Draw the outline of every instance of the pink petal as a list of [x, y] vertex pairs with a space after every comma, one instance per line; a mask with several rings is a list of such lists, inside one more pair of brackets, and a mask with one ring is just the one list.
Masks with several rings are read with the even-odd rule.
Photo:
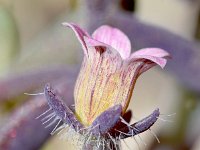
[[95, 30], [92, 36], [95, 39], [99, 41], [109, 45], [111, 46], [118, 51], [123, 59], [125, 59], [129, 57], [131, 52], [131, 46], [130, 42], [128, 38], [123, 32], [116, 28], [113, 28], [109, 26], [105, 25], [102, 26]]
[[143, 49], [136, 52], [131, 55], [131, 57], [125, 60], [124, 61], [122, 69], [122, 82], [119, 93], [117, 99], [118, 103], [121, 103], [124, 113], [128, 106], [137, 78], [144, 72], [156, 65], [158, 65], [162, 67], [162, 68], [166, 65], [167, 61], [166, 56], [169, 56], [169, 54], [163, 50], [159, 49], [153, 49], [149, 48], [151, 49]]
[[161, 67], [162, 68], [164, 68], [165, 64], [166, 66], [167, 60], [164, 58], [156, 57], [147, 55], [143, 55], [139, 56], [139, 55], [135, 57], [131, 60], [134, 61], [138, 61], [139, 59], [143, 59], [145, 60], [143, 61], [148, 60], [151, 62], [155, 63]]
[[165, 57], [170, 56], [170, 54], [164, 50], [159, 48], [143, 48], [145, 49], [141, 49], [131, 54], [131, 58], [132, 57], [136, 55], [148, 55], [158, 57]]
[[[96, 50], [104, 49], [105, 50], [104, 53], [106, 50], [107, 55], [112, 55], [116, 57], [120, 57], [119, 59], [121, 59], [120, 55], [120, 54], [117, 50], [112, 48], [111, 46], [104, 43], [103, 43], [91, 38], [89, 38], [85, 36], [84, 38], [85, 44], [86, 42], [87, 48], [88, 50], [92, 48], [89, 47], [95, 47]], [[88, 51], [89, 54], [90, 52], [90, 54], [94, 52], [90, 51]]]
[[142, 49], [131, 54], [131, 58], [130, 56], [131, 61], [138, 61], [140, 59], [149, 60], [149, 61], [158, 65], [162, 68], [164, 68], [165, 64], [166, 66], [167, 61], [165, 57], [169, 57], [170, 56], [169, 53], [168, 53], [162, 49], [156, 48], [144, 48], [146, 49]]
[[77, 25], [73, 23], [68, 23], [66, 22], [61, 24], [66, 27], [70, 27], [75, 33], [78, 39], [81, 44], [85, 54], [87, 55], [87, 47], [83, 37], [85, 36], [90, 37], [88, 33], [82, 29]]
[[85, 36], [84, 39], [85, 42], [87, 46], [92, 47], [99, 47], [97, 46], [104, 47], [108, 47], [110, 46], [106, 44], [91, 38], [89, 38]]

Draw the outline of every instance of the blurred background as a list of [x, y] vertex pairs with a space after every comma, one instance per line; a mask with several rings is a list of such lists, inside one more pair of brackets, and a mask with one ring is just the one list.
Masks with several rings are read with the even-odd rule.
[[160, 47], [171, 53], [172, 59], [168, 61], [166, 68], [162, 70], [158, 67], [153, 68], [142, 75], [137, 81], [129, 108], [133, 113], [132, 123], [150, 114], [154, 109], [158, 107], [162, 113], [161, 118], [168, 121], [158, 120], [152, 129], [159, 138], [160, 142], [159, 144], [151, 132], [147, 131], [139, 136], [122, 141], [123, 150], [129, 149], [154, 150], [200, 150], [200, 49], [199, 41], [200, 37], [200, 0], [194, 0], [95, 0], [0, 0], [0, 150], [55, 150], [78, 149], [74, 138], [68, 137], [61, 139], [58, 135], [50, 136], [51, 129], [45, 129], [39, 120], [34, 119], [46, 108], [46, 102], [43, 96], [28, 96], [22, 93], [27, 92], [32, 93], [41, 92], [46, 82], [49, 82], [56, 85], [65, 98], [67, 104], [71, 105], [73, 102], [73, 88], [83, 56], [80, 44], [72, 31], [61, 26], [61, 22], [73, 22], [88, 30], [91, 34], [98, 27], [103, 24], [108, 24], [119, 28], [128, 35], [132, 43], [133, 51], [141, 48], [150, 47]]

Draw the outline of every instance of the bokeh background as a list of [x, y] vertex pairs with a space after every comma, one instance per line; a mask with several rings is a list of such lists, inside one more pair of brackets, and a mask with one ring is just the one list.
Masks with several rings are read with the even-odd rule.
[[200, 150], [200, 144], [200, 49], [199, 43], [200, 33], [200, 2], [196, 0], [94, 0], [0, 0], [0, 150], [66, 150], [77, 149], [76, 140], [69, 136], [62, 139], [57, 135], [50, 136], [51, 129], [45, 129], [39, 120], [34, 119], [46, 108], [46, 102], [44, 96], [28, 96], [22, 93], [27, 92], [31, 93], [40, 92], [45, 83], [49, 82], [53, 84], [58, 88], [69, 105], [73, 104], [73, 89], [76, 78], [82, 59], [83, 53], [77, 39], [72, 31], [61, 26], [61, 22], [74, 22], [86, 29], [91, 33], [99, 26], [103, 24], [107, 24], [118, 27], [128, 35], [132, 43], [133, 51], [145, 47], [159, 47], [168, 51], [173, 56], [163, 71], [158, 66], [146, 72], [138, 79], [129, 108], [133, 113], [132, 123], [148, 115], [156, 108], [160, 108], [162, 115], [161, 117], [167, 121], [158, 120], [152, 129], [158, 137], [161, 143], [158, 143], [152, 133], [148, 131], [134, 138], [130, 138], [122, 142], [123, 149], [160, 150]]

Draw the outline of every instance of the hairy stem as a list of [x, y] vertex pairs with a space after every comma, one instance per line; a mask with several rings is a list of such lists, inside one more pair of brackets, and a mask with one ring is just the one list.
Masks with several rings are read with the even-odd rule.
[[111, 139], [103, 139], [100, 144], [99, 141], [91, 141], [86, 144], [84, 144], [82, 150], [119, 150], [121, 149], [120, 142], [119, 140], [112, 141]]

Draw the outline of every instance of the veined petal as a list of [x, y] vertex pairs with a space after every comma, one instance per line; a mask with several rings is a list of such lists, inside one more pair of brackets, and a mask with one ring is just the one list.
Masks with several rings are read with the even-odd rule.
[[118, 83], [119, 79], [119, 71], [121, 67], [122, 63], [122, 59], [119, 53], [115, 50], [110, 47], [98, 46], [90, 46], [90, 45], [85, 38], [89, 57], [84, 59], [84, 63], [77, 81], [74, 94], [75, 100], [75, 108], [76, 114], [80, 121], [86, 126], [91, 125], [94, 120], [103, 112], [109, 108], [114, 105], [114, 100], [117, 95], [119, 89], [116, 87]]
[[104, 43], [111, 46], [118, 51], [123, 59], [125, 59], [129, 57], [131, 52], [131, 46], [130, 41], [126, 35], [121, 31], [119, 29], [110, 27], [111, 26], [104, 25], [96, 29], [92, 35], [92, 37], [96, 40]]
[[81, 70], [76, 83], [74, 92], [75, 104], [75, 109], [76, 115], [80, 122], [85, 126], [90, 126], [97, 117], [105, 111], [112, 107], [112, 106], [120, 104], [122, 107], [122, 115], [124, 114], [127, 108], [131, 98], [135, 83], [140, 74], [152, 67], [156, 65], [160, 65], [163, 69], [167, 61], [165, 57], [170, 55], [162, 49], [155, 48], [151, 48], [143, 49], [134, 53], [130, 56], [131, 47], [130, 42], [128, 38], [124, 33], [117, 29], [109, 26], [103, 26], [97, 29], [93, 34], [92, 39], [86, 32], [76, 25], [74, 24], [65, 23], [64, 25], [72, 28], [81, 43], [85, 53], [87, 57], [84, 57], [84, 59]]
[[85, 31], [77, 25], [73, 23], [69, 23], [65, 22], [66, 23], [62, 23], [63, 26], [70, 27], [75, 33], [78, 39], [81, 44], [84, 51], [84, 54], [88, 55], [87, 54], [87, 48], [86, 44], [84, 40], [84, 36], [90, 37], [90, 35]]
[[114, 103], [118, 104], [119, 102], [122, 106], [122, 114], [124, 114], [125, 113], [131, 98], [132, 94], [137, 78], [138, 78], [140, 69], [143, 64], [142, 62], [133, 62], [125, 61], [124, 60], [123, 65], [120, 70], [120, 75], [117, 88], [118, 89], [118, 93], [116, 99], [115, 97]]
[[154, 66], [157, 65], [161, 66], [162, 68], [166, 65], [167, 61], [168, 60], [164, 57], [168, 57], [170, 55], [168, 53], [161, 49], [155, 48], [146, 48], [148, 49], [143, 49], [135, 52], [135, 53], [132, 54], [130, 58], [125, 60], [121, 69], [121, 79], [120, 90], [117, 99], [115, 100], [119, 101], [115, 103], [121, 103], [123, 110], [123, 112], [125, 112], [127, 108], [130, 101], [135, 84], [137, 79], [141, 74], [149, 69]]

